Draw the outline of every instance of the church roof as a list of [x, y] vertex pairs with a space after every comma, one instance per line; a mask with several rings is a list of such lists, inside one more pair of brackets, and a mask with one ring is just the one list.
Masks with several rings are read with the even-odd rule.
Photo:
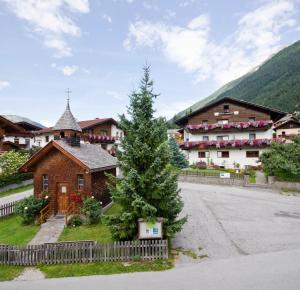
[[71, 146], [61, 140], [53, 140], [33, 155], [19, 170], [23, 172], [31, 171], [32, 167], [46, 156], [49, 151], [55, 148], [64, 154], [82, 167], [91, 171], [91, 172], [95, 172], [117, 167], [117, 158], [116, 158], [109, 154], [106, 150], [102, 149], [100, 145], [88, 144], [80, 144], [80, 146]]
[[82, 132], [82, 130], [78, 124], [70, 109], [69, 102], [68, 100], [66, 108], [64, 112], [53, 128], [53, 130], [66, 130], [66, 129], [75, 131]]

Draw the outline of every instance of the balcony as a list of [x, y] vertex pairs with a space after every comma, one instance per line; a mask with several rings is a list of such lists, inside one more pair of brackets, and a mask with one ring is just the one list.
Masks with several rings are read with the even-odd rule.
[[219, 141], [215, 140], [209, 141], [195, 141], [185, 142], [179, 143], [181, 149], [186, 150], [192, 149], [195, 148], [201, 149], [212, 148], [233, 148], [254, 147], [265, 147], [270, 146], [272, 142], [284, 142], [284, 140], [280, 139], [254, 139], [252, 140], [248, 139], [244, 139], [242, 140], [227, 140]]
[[250, 130], [248, 129], [255, 130], [266, 130], [272, 127], [273, 123], [271, 120], [265, 121], [261, 120], [261, 121], [238, 122], [232, 122], [225, 124], [220, 123], [208, 124], [187, 125], [185, 128], [188, 132], [193, 132], [220, 131], [233, 131]]

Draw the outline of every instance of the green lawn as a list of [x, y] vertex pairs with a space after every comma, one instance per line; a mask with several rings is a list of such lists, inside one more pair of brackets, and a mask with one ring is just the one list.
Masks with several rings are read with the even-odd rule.
[[6, 196], [11, 195], [17, 193], [18, 193], [29, 190], [33, 188], [33, 187], [32, 183], [31, 185], [27, 185], [18, 187], [14, 189], [10, 189], [10, 190], [4, 192], [0, 192], [0, 198]]
[[252, 184], [256, 184], [256, 176], [254, 175], [250, 175], [249, 178], [249, 183]]
[[25, 245], [35, 236], [38, 231], [40, 227], [36, 225], [23, 225], [22, 222], [21, 217], [20, 217], [16, 215], [11, 215], [11, 216], [0, 218], [0, 243], [4, 244]]
[[[98, 223], [100, 224], [92, 225], [84, 225], [77, 227], [73, 227], [75, 228], [69, 227], [65, 228], [59, 239], [59, 241], [66, 241], [87, 240], [94, 240], [98, 242], [104, 243], [108, 243], [113, 241], [109, 230], [106, 225], [102, 224], [104, 223]], [[113, 204], [105, 213], [105, 215], [110, 215], [118, 213], [120, 210], [120, 206], [116, 204]]]
[[0, 281], [2, 281], [13, 280], [14, 278], [19, 276], [24, 269], [24, 267], [20, 266], [16, 266], [0, 265]]
[[136, 272], [157, 271], [161, 271], [171, 269], [173, 266], [172, 262], [168, 260], [156, 260], [158, 261], [136, 262], [125, 263], [117, 262], [104, 262], [100, 263], [80, 264], [73, 264], [51, 265], [42, 265], [38, 267], [46, 276], [48, 278], [72, 277], [77, 276], [100, 275], [108, 275], [115, 274]]

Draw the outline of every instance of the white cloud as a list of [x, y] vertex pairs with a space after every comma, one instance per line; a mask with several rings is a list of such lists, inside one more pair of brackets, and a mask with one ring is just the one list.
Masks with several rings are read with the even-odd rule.
[[210, 24], [209, 17], [203, 14], [191, 20], [185, 27], [170, 25], [161, 22], [157, 23], [138, 21], [129, 25], [129, 31], [127, 37], [124, 42], [124, 46], [129, 50], [139, 47], [149, 47], [161, 50], [167, 59], [176, 64], [187, 72], [195, 74], [197, 81], [213, 78], [220, 85], [240, 76], [259, 64], [281, 48], [281, 42], [283, 30], [296, 26], [296, 22], [293, 17], [294, 9], [294, 4], [292, 0], [281, 0], [273, 2], [267, 2], [256, 9], [242, 16], [238, 22], [236, 31], [222, 42], [217, 43], [211, 39], [210, 32]]
[[20, 0], [0, 0], [6, 3], [8, 8], [20, 19], [26, 21], [34, 32], [39, 34], [42, 38], [45, 46], [56, 50], [55, 56], [60, 57], [68, 56], [72, 55], [72, 50], [64, 38], [67, 36], [79, 37], [81, 33], [80, 29], [67, 14], [68, 12], [75, 13], [89, 13], [89, 4], [88, 0]]
[[106, 95], [111, 98], [113, 98], [117, 100], [122, 100], [124, 99], [124, 95], [119, 92], [115, 91], [106, 91]]
[[8, 81], [0, 80], [0, 90], [4, 89], [10, 86], [10, 83]]
[[73, 65], [71, 66], [67, 65], [65, 66], [61, 69], [62, 73], [66, 76], [70, 76], [74, 74], [74, 73], [78, 71], [79, 67], [75, 65]]
[[106, 14], [105, 13], [102, 17], [103, 19], [109, 23], [112, 23], [112, 19], [111, 16], [110, 16]]

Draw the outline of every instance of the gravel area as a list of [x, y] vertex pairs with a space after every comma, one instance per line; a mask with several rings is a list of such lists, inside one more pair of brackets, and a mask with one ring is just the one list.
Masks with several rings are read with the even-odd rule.
[[[188, 215], [188, 222], [186, 223], [182, 232], [178, 234], [173, 243], [175, 248], [181, 247], [192, 251], [198, 254], [207, 254], [210, 259], [217, 259], [228, 258], [243, 255], [254, 254], [295, 249], [300, 249], [300, 198], [296, 196], [286, 196], [279, 194], [279, 192], [257, 188], [250, 188], [210, 185], [186, 183], [180, 183], [182, 197], [185, 203], [183, 215]], [[190, 262], [186, 259], [180, 259], [178, 265]], [[199, 251], [199, 247], [204, 248]]]

